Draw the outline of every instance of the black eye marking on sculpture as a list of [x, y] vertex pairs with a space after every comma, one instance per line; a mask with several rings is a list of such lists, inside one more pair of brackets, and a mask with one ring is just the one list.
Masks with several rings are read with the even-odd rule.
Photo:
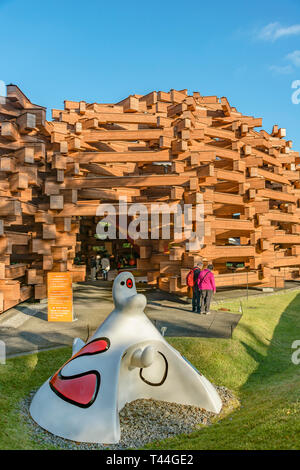
[[165, 371], [161, 381], [158, 383], [154, 383], [150, 382], [144, 378], [142, 374], [143, 372], [143, 368], [140, 369], [140, 373], [139, 374], [141, 379], [147, 384], [151, 386], [161, 386], [165, 381], [167, 377], [168, 373], [168, 363], [166, 357], [162, 353], [158, 351], [158, 352], [163, 358], [165, 362]]

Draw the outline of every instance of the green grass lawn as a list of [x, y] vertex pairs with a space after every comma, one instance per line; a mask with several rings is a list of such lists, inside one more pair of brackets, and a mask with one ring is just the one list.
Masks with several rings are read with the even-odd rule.
[[[249, 298], [249, 302], [243, 301], [244, 314], [231, 339], [179, 338], [167, 338], [171, 344], [179, 350], [209, 379], [217, 385], [224, 385], [234, 391], [241, 403], [240, 407], [211, 426], [202, 428], [190, 435], [183, 435], [146, 446], [151, 449], [300, 449], [300, 365], [294, 365], [291, 360], [293, 340], [300, 340], [300, 291], [292, 292], [257, 298]], [[18, 404], [21, 398], [25, 396], [34, 388], [42, 384], [70, 355], [70, 347], [7, 360], [7, 365], [0, 365], [0, 449], [39, 449], [44, 447], [34, 440], [26, 425], [20, 418], [18, 411]], [[238, 312], [239, 299], [222, 305]]]

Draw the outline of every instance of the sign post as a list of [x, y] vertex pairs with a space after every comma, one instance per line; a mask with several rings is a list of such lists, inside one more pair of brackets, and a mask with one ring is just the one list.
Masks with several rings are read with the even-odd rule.
[[59, 322], [73, 322], [73, 306], [72, 283], [72, 274], [69, 272], [49, 272], [47, 280], [48, 302], [48, 321]]

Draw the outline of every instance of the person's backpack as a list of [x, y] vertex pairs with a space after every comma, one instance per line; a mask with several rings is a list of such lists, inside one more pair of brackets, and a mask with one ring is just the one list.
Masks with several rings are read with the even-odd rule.
[[201, 270], [197, 267], [196, 267], [189, 271], [188, 275], [187, 273], [186, 282], [189, 287], [193, 287], [195, 285], [194, 278], [194, 271], [198, 269]]

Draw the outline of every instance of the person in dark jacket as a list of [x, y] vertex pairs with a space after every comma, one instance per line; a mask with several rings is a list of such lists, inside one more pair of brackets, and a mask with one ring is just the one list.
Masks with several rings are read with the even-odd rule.
[[200, 274], [203, 267], [203, 263], [202, 262], [198, 262], [196, 266], [193, 268], [194, 272], [194, 281], [193, 292], [192, 307], [192, 311], [195, 312], [200, 313], [201, 308], [200, 305], [200, 293], [198, 285], [198, 278]]
[[94, 281], [96, 280], [97, 265], [95, 256], [92, 256], [90, 260], [91, 277], [91, 280]]
[[206, 314], [210, 314], [210, 305], [213, 294], [216, 292], [216, 288], [214, 276], [212, 272], [213, 268], [213, 265], [209, 264], [206, 269], [200, 272], [198, 279], [198, 286], [200, 297], [201, 309], [201, 313]]

